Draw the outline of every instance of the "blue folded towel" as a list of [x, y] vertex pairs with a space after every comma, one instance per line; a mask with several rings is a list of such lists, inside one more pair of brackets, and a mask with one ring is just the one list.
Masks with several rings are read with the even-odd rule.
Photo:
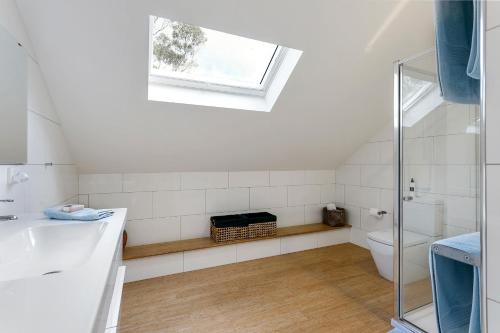
[[480, 258], [480, 233], [473, 233], [436, 241], [431, 247], [429, 263], [431, 274], [433, 297], [438, 329], [440, 333], [480, 333], [480, 272], [476, 258]]
[[61, 210], [62, 206], [57, 207], [48, 208], [44, 210], [44, 214], [48, 217], [52, 219], [65, 220], [75, 220], [88, 221], [99, 220], [113, 215], [113, 210], [98, 210], [89, 208], [85, 208], [81, 210], [69, 213], [70, 212], [64, 212]]
[[476, 0], [459, 1], [447, 0], [435, 1], [436, 33], [436, 44], [438, 73], [439, 81], [443, 98], [448, 101], [465, 104], [479, 104], [480, 86], [479, 60], [480, 56], [478, 39], [479, 35], [479, 11], [480, 1]]

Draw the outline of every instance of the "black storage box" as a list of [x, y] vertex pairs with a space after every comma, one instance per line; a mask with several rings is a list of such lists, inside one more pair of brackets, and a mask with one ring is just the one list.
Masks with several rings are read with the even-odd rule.
[[218, 228], [235, 227], [246, 227], [250, 224], [273, 222], [277, 221], [276, 216], [267, 212], [258, 212], [256, 213], [250, 213], [230, 215], [218, 216], [212, 216], [210, 219], [212, 225]]

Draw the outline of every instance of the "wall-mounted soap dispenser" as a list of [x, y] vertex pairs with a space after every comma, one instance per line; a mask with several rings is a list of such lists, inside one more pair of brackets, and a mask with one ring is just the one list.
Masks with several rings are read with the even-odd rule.
[[409, 184], [409, 197], [414, 198], [415, 196], [415, 188], [416, 186], [414, 178], [412, 177]]

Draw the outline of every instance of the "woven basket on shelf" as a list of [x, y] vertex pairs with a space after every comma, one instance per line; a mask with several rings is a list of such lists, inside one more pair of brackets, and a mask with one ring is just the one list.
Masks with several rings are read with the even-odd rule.
[[328, 211], [326, 207], [324, 208], [323, 209], [323, 223], [333, 227], [340, 227], [345, 225], [346, 223], [346, 213], [345, 209], [339, 207], [335, 210]]
[[211, 222], [211, 238], [216, 242], [224, 242], [244, 239], [264, 237], [271, 237], [276, 236], [277, 232], [277, 227], [276, 220], [272, 222], [268, 222], [249, 224], [248, 226], [240, 227], [222, 227], [224, 228], [217, 227]]

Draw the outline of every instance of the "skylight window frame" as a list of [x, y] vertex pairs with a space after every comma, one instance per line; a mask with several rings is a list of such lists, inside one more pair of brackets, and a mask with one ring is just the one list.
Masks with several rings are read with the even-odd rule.
[[239, 85], [232, 85], [214, 82], [199, 80], [188, 78], [175, 77], [171, 76], [152, 73], [153, 55], [153, 35], [152, 35], [154, 15], [150, 15], [149, 24], [149, 47], [148, 70], [148, 74], [149, 82], [177, 87], [234, 94], [266, 97], [267, 91], [287, 54], [287, 48], [280, 45], [276, 45], [277, 47], [263, 75], [259, 88], [248, 86], [243, 84]]

